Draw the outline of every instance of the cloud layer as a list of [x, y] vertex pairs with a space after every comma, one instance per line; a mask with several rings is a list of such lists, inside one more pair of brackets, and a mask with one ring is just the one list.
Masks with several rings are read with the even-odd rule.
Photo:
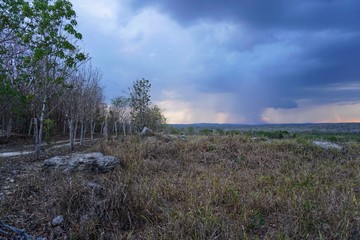
[[[76, 0], [73, 5], [79, 16], [80, 29], [84, 34], [86, 47], [93, 57], [95, 64], [101, 68], [103, 72], [107, 95], [111, 98], [122, 94], [133, 81], [143, 77], [151, 80], [153, 84], [153, 100], [168, 112], [168, 117], [171, 122], [244, 122], [248, 123], [297, 121], [288, 115], [296, 116], [303, 121], [321, 121], [312, 117], [313, 113], [311, 109], [319, 109], [328, 121], [360, 119], [360, 115], [354, 113], [353, 106], [360, 102], [360, 6], [357, 0], [259, 1], [239, 0], [214, 1], [164, 0], [124, 0], [84, 1]], [[333, 118], [338, 112], [329, 115], [326, 109], [338, 109], [343, 118]]]

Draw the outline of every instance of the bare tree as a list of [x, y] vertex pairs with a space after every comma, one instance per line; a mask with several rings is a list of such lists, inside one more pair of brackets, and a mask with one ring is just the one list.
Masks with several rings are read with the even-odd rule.
[[81, 86], [82, 82], [78, 81], [78, 77], [76, 73], [73, 73], [67, 80], [68, 90], [65, 95], [63, 99], [62, 106], [66, 117], [64, 118], [66, 119], [69, 131], [70, 150], [73, 151], [74, 149], [75, 140], [76, 124], [79, 118], [79, 110], [80, 106], [79, 102], [81, 96], [79, 96], [81, 90]]
[[101, 114], [103, 121], [101, 125], [102, 127], [102, 133], [106, 141], [108, 140], [109, 134], [109, 130], [108, 125], [109, 127], [110, 110], [109, 106], [107, 104], [103, 104], [103, 108], [101, 110]]
[[130, 105], [130, 100], [128, 97], [120, 96], [122, 97], [118, 97], [111, 100], [111, 112], [113, 113], [114, 117], [115, 134], [117, 137], [118, 131], [118, 125], [122, 124], [123, 137], [124, 136], [126, 135], [126, 126], [128, 122], [129, 124], [130, 118], [130, 110], [131, 112]]
[[91, 135], [91, 139], [93, 139], [93, 135], [95, 130], [94, 120], [96, 117], [98, 111], [97, 111], [100, 105], [103, 100], [103, 91], [100, 85], [100, 81], [102, 76], [99, 70], [93, 68], [90, 63], [85, 65], [80, 69], [79, 73], [79, 77], [83, 83], [83, 87], [81, 91], [80, 108], [80, 119], [79, 117], [80, 123], [80, 145], [82, 145], [84, 138], [87, 124], [90, 124]]
[[69, 90], [67, 91], [63, 100], [63, 110], [66, 116], [67, 121], [69, 129], [70, 145], [71, 150], [73, 151], [76, 139], [77, 126], [80, 122], [80, 143], [82, 146], [84, 138], [86, 123], [91, 123], [95, 116], [96, 111], [91, 110], [98, 107], [98, 103], [102, 100], [102, 90], [99, 84], [100, 78], [101, 80], [101, 75], [98, 70], [92, 68], [90, 63], [89, 63], [82, 66], [82, 67], [79, 71], [75, 72], [68, 78], [67, 83]]

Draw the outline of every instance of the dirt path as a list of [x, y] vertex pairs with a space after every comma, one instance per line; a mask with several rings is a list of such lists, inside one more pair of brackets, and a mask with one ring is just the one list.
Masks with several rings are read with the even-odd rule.
[[[11, 157], [27, 155], [32, 154], [35, 152], [31, 149], [33, 149], [33, 145], [25, 145], [21, 146], [13, 147], [6, 148], [6, 146], [1, 149], [0, 153], [0, 157]], [[58, 141], [53, 144], [50, 145], [46, 143], [42, 144], [42, 147], [46, 148], [46, 150], [50, 150], [58, 148], [62, 148], [67, 146], [71, 146], [68, 140], [61, 140], [63, 141]], [[92, 141], [91, 139], [84, 139], [84, 144], [88, 143]], [[74, 145], [80, 145], [79, 141], [74, 143], [76, 144]], [[97, 139], [93, 139], [93, 141], [99, 140]]]

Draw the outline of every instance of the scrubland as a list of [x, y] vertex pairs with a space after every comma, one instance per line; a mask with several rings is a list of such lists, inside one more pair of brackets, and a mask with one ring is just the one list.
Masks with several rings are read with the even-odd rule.
[[[27, 229], [30, 233], [62, 239], [66, 236], [69, 239], [360, 239], [360, 143], [356, 141], [343, 141], [344, 150], [325, 149], [312, 145], [310, 140], [301, 138], [268, 140], [241, 134], [233, 136], [189, 136], [186, 141], [178, 140], [166, 141], [156, 138], [141, 139], [137, 137], [128, 137], [124, 139], [98, 143], [85, 151], [100, 151], [105, 154], [115, 156], [122, 160], [122, 164], [112, 172], [104, 174], [65, 174], [61, 172], [51, 172], [39, 169], [17, 179], [17, 185], [13, 193], [5, 196], [0, 206], [0, 216], [10, 224]], [[52, 217], [63, 214], [65, 220], [59, 228], [51, 225]]]

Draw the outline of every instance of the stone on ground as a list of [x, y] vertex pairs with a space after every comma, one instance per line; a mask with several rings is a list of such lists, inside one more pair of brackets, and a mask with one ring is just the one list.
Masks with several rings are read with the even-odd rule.
[[334, 149], [341, 150], [344, 148], [340, 145], [335, 143], [320, 141], [313, 141], [313, 144], [318, 146], [324, 149], [328, 149], [332, 148]]
[[61, 215], [58, 216], [57, 216], [52, 220], [52, 224], [56, 226], [61, 225], [63, 223], [64, 219], [65, 218]]
[[44, 167], [50, 169], [60, 169], [66, 172], [84, 172], [105, 173], [113, 170], [116, 166], [120, 164], [120, 160], [118, 158], [111, 156], [105, 156], [99, 152], [95, 152], [91, 153], [80, 153], [63, 156], [56, 156], [46, 160], [42, 163]]
[[146, 127], [144, 127], [140, 134], [141, 137], [145, 137], [154, 136], [154, 134], [153, 130], [150, 129]]

